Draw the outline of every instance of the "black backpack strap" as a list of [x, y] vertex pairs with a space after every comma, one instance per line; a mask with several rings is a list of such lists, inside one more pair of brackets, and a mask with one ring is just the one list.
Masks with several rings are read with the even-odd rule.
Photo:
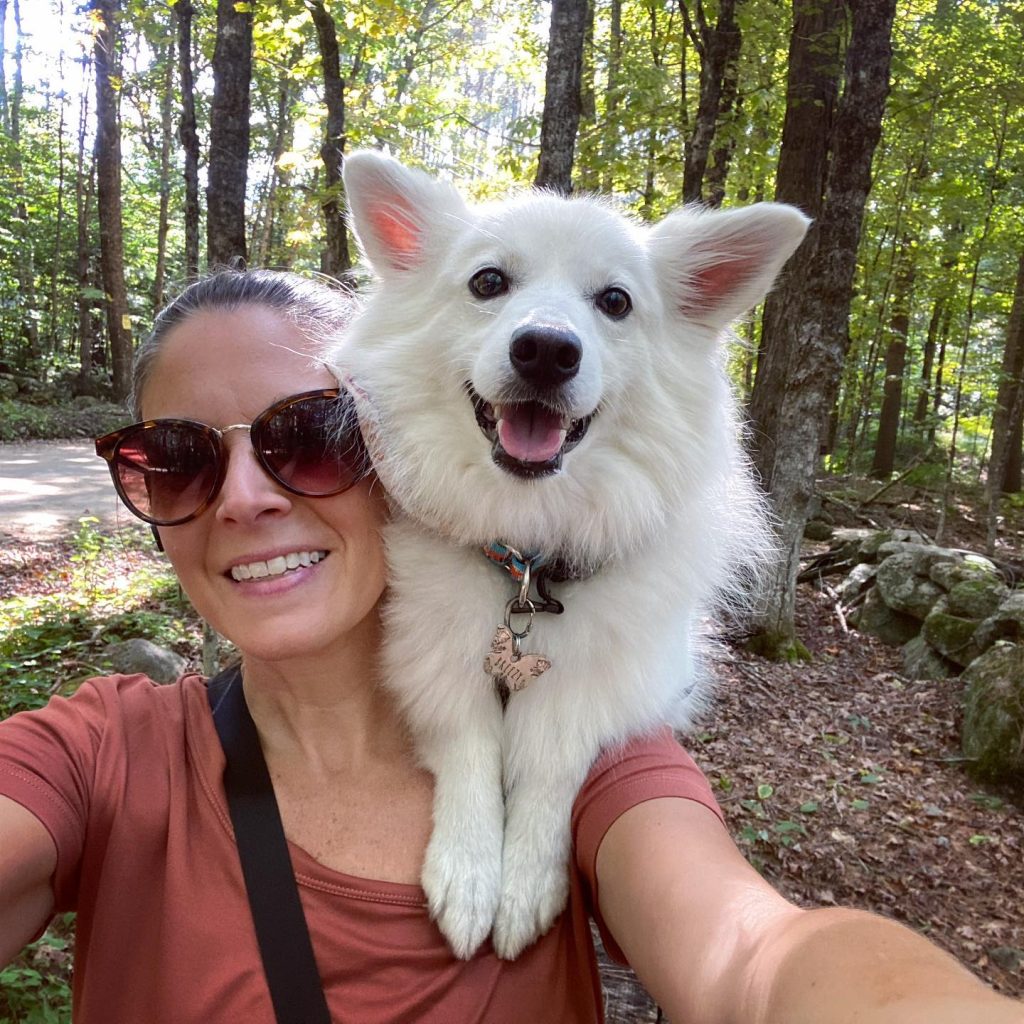
[[208, 695], [213, 718], [227, 760], [223, 780], [264, 969], [278, 1024], [330, 1024], [330, 1018], [299, 895], [277, 803], [254, 723], [245, 700], [240, 667], [236, 666], [220, 673], [208, 683]]

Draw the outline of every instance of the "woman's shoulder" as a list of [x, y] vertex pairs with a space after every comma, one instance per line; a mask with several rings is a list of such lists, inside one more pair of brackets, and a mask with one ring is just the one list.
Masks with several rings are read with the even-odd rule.
[[670, 728], [664, 727], [637, 736], [603, 751], [592, 767], [576, 798], [572, 817], [573, 833], [578, 851], [588, 851], [593, 858], [607, 829], [625, 811], [648, 800], [671, 797], [693, 800], [706, 806], [721, 818], [721, 812], [706, 778], [690, 754], [686, 751]]

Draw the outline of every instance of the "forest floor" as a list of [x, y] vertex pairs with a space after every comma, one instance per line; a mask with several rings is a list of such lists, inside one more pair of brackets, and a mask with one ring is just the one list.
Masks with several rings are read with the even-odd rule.
[[[718, 666], [719, 698], [703, 730], [687, 744], [707, 775], [743, 852], [783, 893], [801, 905], [850, 905], [889, 915], [926, 934], [1003, 992], [1024, 998], [1024, 810], [1003, 793], [980, 786], [966, 774], [958, 740], [960, 690], [957, 680], [918, 682], [903, 678], [899, 650], [847, 628], [829, 596], [801, 585], [798, 603], [799, 632], [812, 655], [810, 663], [774, 664], [730, 646]], [[0, 599], [38, 591], [69, 556], [69, 544], [16, 542], [0, 547]], [[910, 527], [932, 534], [935, 523], [935, 505], [917, 495], [913, 502], [845, 511], [840, 525], [861, 525], [864, 515], [880, 525]], [[979, 517], [967, 503], [953, 511], [945, 543], [982, 551], [984, 530]], [[1011, 510], [1000, 557], [1019, 562], [1024, 552], [1024, 509]], [[117, 554], [123, 572], [148, 555], [133, 549]], [[637, 1013], [608, 1020], [648, 1020], [637, 1004]], [[810, 555], [828, 545], [812, 545]]]

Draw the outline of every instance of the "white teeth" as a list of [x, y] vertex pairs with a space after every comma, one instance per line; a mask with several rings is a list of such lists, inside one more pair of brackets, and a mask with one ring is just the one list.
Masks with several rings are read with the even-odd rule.
[[237, 581], [252, 579], [259, 579], [280, 575], [290, 570], [316, 563], [326, 557], [327, 551], [295, 551], [282, 556], [277, 556], [267, 561], [261, 561], [233, 566], [230, 571], [231, 577]]
[[567, 432], [565, 429], [559, 430], [559, 448], [561, 448], [565, 443]]

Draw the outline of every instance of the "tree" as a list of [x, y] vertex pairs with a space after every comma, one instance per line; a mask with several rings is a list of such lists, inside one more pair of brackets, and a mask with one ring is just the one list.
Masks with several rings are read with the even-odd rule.
[[194, 8], [190, 0], [177, 0], [173, 7], [177, 26], [178, 62], [181, 103], [181, 112], [179, 124], [179, 135], [184, 155], [185, 206], [185, 272], [188, 280], [194, 280], [199, 275], [199, 181], [198, 174], [200, 150], [197, 130], [192, 63], [192, 23]]
[[884, 398], [879, 419], [879, 427], [870, 475], [881, 480], [888, 480], [894, 469], [898, 434], [903, 403], [903, 387], [915, 271], [912, 239], [904, 234], [900, 243], [889, 327], [889, 343], [886, 350], [885, 365]]
[[341, 175], [345, 142], [345, 83], [341, 76], [337, 35], [333, 19], [326, 9], [322, 0], [305, 0], [316, 28], [323, 76], [324, 97], [327, 113], [323, 142], [320, 151], [326, 174], [326, 184], [321, 202], [326, 235], [326, 244], [321, 257], [321, 271], [338, 279], [351, 268], [351, 260], [348, 248], [346, 219], [343, 204]]
[[229, 264], [237, 258], [247, 259], [246, 209], [245, 205], [250, 136], [250, 86], [252, 74], [252, 5], [231, 0], [217, 0], [217, 35], [213, 61], [214, 93], [210, 116], [210, 136], [207, 197], [207, 262], [210, 267]]
[[[842, 69], [841, 40], [844, 23], [843, 0], [794, 0], [786, 95], [786, 106], [774, 201], [796, 205], [816, 221], [820, 218], [826, 194], [830, 143], [834, 130], [835, 112]], [[764, 305], [756, 373], [749, 406], [752, 434], [752, 458], [766, 492], [772, 490], [780, 396], [784, 393], [792, 365], [797, 327], [791, 308], [800, 295], [811, 268], [815, 235], [814, 228], [783, 270]]]
[[[697, 111], [685, 150], [683, 202], [700, 202], [704, 196], [704, 182], [713, 143], [721, 120], [732, 112], [736, 101], [738, 85], [738, 65], [743, 36], [736, 18], [737, 0], [719, 0], [717, 24], [713, 27], [708, 23], [702, 0], [695, 0], [694, 19], [690, 17], [686, 0], [679, 0], [679, 6], [684, 18], [687, 36], [700, 57], [700, 87]], [[728, 144], [719, 147], [712, 188], [715, 200], [708, 205], [720, 205], [724, 192], [724, 183], [731, 152]]]
[[986, 488], [988, 505], [987, 552], [994, 555], [997, 532], [998, 516], [1001, 495], [1021, 490], [1020, 472], [1022, 437], [1022, 424], [1024, 420], [1024, 251], [1019, 258], [1014, 290], [1013, 304], [1007, 326], [995, 407], [992, 423], [992, 447]]
[[95, 157], [103, 286], [105, 291], [106, 320], [110, 345], [113, 392], [116, 399], [123, 400], [129, 393], [131, 381], [132, 342], [125, 281], [121, 191], [121, 139], [118, 115], [118, 93], [114, 83], [120, 80], [116, 41], [120, 0], [92, 0], [96, 18], [94, 57], [96, 80], [96, 124]]
[[572, 172], [576, 139], [581, 111], [581, 82], [584, 44], [587, 20], [587, 0], [552, 0], [551, 22], [545, 82], [545, 94], [540, 143], [540, 157], [534, 185], [553, 189], [568, 194], [572, 189]]
[[891, 36], [896, 0], [850, 0], [851, 23], [842, 94], [836, 113], [826, 186], [819, 219], [813, 226], [805, 279], [795, 281], [791, 273], [781, 290], [783, 309], [789, 313], [790, 334], [772, 340], [787, 367], [782, 390], [775, 395], [779, 408], [770, 440], [772, 460], [759, 463], [779, 525], [779, 550], [767, 576], [761, 609], [755, 621], [753, 646], [769, 656], [793, 658], [804, 653], [795, 633], [794, 609], [800, 545], [820, 460], [820, 448], [836, 398], [849, 341], [848, 320], [865, 205], [871, 185], [871, 163], [880, 136], [892, 55]]

